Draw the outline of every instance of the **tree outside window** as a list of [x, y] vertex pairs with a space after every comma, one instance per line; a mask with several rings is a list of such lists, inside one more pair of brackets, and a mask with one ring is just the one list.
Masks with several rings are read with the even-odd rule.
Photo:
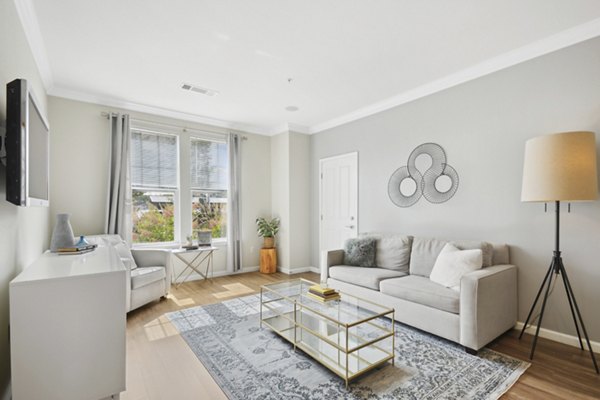
[[174, 192], [158, 192], [139, 190], [132, 190], [132, 200], [133, 208], [132, 212], [133, 226], [132, 238], [134, 243], [142, 243], [171, 242], [175, 240], [174, 229]]
[[227, 236], [226, 228], [227, 224], [227, 191], [194, 191], [192, 195], [192, 228], [193, 232], [200, 230], [211, 230], [212, 238], [224, 238]]

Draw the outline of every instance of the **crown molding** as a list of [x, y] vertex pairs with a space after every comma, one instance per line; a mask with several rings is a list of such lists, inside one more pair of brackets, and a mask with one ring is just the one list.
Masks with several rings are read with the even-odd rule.
[[33, 57], [36, 64], [44, 86], [47, 92], [53, 85], [53, 80], [52, 73], [42, 35], [40, 29], [35, 9], [31, 0], [14, 0], [14, 3]]
[[291, 123], [287, 123], [288, 129], [290, 131], [292, 131], [296, 133], [306, 134], [310, 134], [311, 132], [310, 127], [309, 127], [302, 125]]
[[482, 62], [470, 67], [402, 93], [390, 98], [359, 109], [347, 114], [311, 126], [309, 130], [311, 134], [317, 133], [399, 106], [478, 78], [573, 45], [600, 36], [600, 18], [571, 28]]
[[287, 123], [284, 123], [277, 125], [270, 128], [268, 132], [269, 137], [270, 136], [274, 136], [283, 133], [287, 132], [289, 130], [288, 125]]
[[90, 94], [74, 90], [54, 86], [48, 91], [48, 95], [58, 97], [89, 103], [139, 112], [186, 121], [251, 133], [270, 136], [272, 131], [267, 127], [264, 127], [248, 124], [218, 119], [179, 111], [112, 98], [104, 96]]
[[272, 136], [287, 131], [309, 134], [315, 134], [416, 100], [484, 76], [576, 44], [600, 36], [600, 18], [587, 22], [492, 58], [447, 76], [409, 90], [387, 99], [326, 121], [309, 126], [304, 126], [291, 123], [285, 123], [275, 126], [260, 126], [238, 122], [229, 121], [116, 99], [100, 95], [96, 95], [54, 86], [53, 77], [32, 0], [13, 0], [44, 85], [49, 95], [147, 113], [220, 127], [239, 130], [262, 135]]
[[311, 134], [310, 127], [302, 125], [292, 123], [284, 123], [271, 128], [268, 132], [268, 135], [271, 136], [277, 135], [283, 133], [290, 132], [290, 131], [303, 134]]

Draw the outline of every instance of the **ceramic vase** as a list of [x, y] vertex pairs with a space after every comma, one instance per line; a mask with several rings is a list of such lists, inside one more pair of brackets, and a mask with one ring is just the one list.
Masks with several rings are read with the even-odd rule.
[[57, 214], [56, 219], [56, 223], [53, 232], [51, 240], [50, 248], [51, 252], [56, 252], [60, 248], [69, 247], [73, 247], [75, 242], [74, 237], [73, 231], [69, 219], [71, 214]]

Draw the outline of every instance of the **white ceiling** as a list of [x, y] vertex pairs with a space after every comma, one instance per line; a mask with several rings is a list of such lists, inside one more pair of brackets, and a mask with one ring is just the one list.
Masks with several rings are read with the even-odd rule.
[[[376, 1], [338, 0], [321, 1], [259, 0], [248, 1], [162, 0], [15, 0], [39, 65], [44, 69], [50, 94], [210, 122], [223, 126], [235, 126], [259, 133], [275, 133], [287, 124], [294, 129], [315, 132], [413, 99], [600, 34], [600, 0], [380, 0]], [[217, 97], [208, 97], [179, 89], [183, 81], [221, 92]], [[298, 112], [285, 111], [286, 106], [299, 106]]]

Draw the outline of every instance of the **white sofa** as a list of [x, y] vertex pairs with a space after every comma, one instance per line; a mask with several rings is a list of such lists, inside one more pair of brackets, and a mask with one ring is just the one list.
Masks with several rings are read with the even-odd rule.
[[396, 320], [460, 344], [470, 353], [475, 352], [514, 326], [517, 319], [517, 268], [510, 264], [508, 245], [494, 245], [484, 242], [452, 242], [461, 248], [483, 248], [484, 268], [465, 274], [462, 278], [459, 292], [430, 281], [429, 276], [439, 253], [448, 241], [399, 235], [372, 234], [377, 238], [376, 251], [377, 267], [344, 266], [344, 250], [325, 251], [322, 262], [321, 281], [327, 281], [329, 286], [355, 296], [364, 298], [395, 309]]
[[128, 244], [118, 235], [94, 235], [85, 237], [88, 242], [102, 246], [109, 245], [113, 246], [118, 253], [126, 268], [126, 276], [127, 310], [128, 312], [136, 309], [152, 301], [166, 297], [169, 293], [171, 281], [171, 273], [170, 254], [168, 250], [150, 249], [130, 249]]

